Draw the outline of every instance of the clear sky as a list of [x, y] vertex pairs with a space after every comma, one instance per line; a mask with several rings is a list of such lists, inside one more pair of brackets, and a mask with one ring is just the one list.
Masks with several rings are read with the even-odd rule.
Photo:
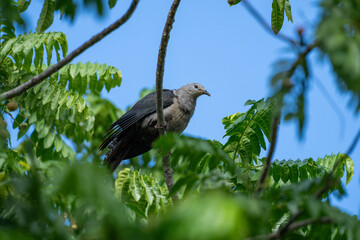
[[[274, 62], [279, 59], [288, 56], [287, 45], [263, 29], [241, 4], [229, 8], [226, 0], [183, 0], [179, 7], [168, 47], [164, 78], [164, 88], [174, 89], [190, 82], [198, 82], [203, 84], [211, 94], [211, 98], [204, 96], [199, 98], [196, 111], [185, 133], [203, 138], [221, 140], [224, 132], [221, 120], [228, 115], [248, 110], [243, 104], [249, 99], [260, 99], [270, 95], [269, 81], [271, 76]], [[106, 63], [117, 67], [122, 71], [123, 79], [121, 87], [113, 90], [109, 93], [103, 92], [104, 97], [114, 102], [118, 107], [123, 108], [133, 104], [138, 98], [140, 90], [145, 87], [151, 88], [155, 86], [155, 77], [158, 49], [167, 14], [172, 1], [159, 0], [153, 1], [141, 0], [134, 14], [126, 24], [78, 57], [74, 61]], [[275, 153], [275, 159], [298, 159], [323, 157], [328, 154], [346, 151], [360, 125], [359, 117], [353, 114], [353, 108], [349, 108], [350, 96], [338, 91], [327, 60], [321, 58], [316, 51], [311, 54], [312, 72], [322, 83], [340, 108], [345, 121], [343, 123], [312, 80], [307, 100], [307, 120], [305, 138], [299, 142], [295, 123], [284, 123], [280, 125], [278, 143]], [[128, 8], [131, 0], [120, 0], [112, 11], [107, 10], [104, 18], [99, 19], [94, 12], [83, 9], [72, 24], [65, 20], [59, 21], [59, 15], [55, 15], [55, 22], [48, 31], [60, 31], [66, 33], [70, 52], [121, 16]], [[285, 19], [282, 33], [296, 38], [296, 27], [304, 27], [306, 36], [311, 37], [319, 17], [318, 1], [291, 1], [294, 23], [289, 22]], [[351, 156], [355, 163], [355, 174], [351, 183], [346, 188], [348, 195], [339, 201], [334, 198], [332, 203], [351, 214], [360, 214], [360, 193], [359, 189], [360, 149], [359, 144]], [[30, 24], [27, 29], [35, 31], [37, 19], [40, 13], [42, 1], [33, 1], [25, 15]], [[252, 3], [270, 24], [271, 1], [253, 0]]]

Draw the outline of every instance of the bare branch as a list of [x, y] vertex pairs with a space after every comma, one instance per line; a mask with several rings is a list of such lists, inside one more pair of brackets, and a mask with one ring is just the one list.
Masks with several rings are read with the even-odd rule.
[[[159, 135], [164, 135], [166, 132], [163, 110], [163, 80], [165, 60], [167, 48], [170, 36], [170, 31], [171, 31], [177, 9], [180, 3], [180, 0], [174, 0], [174, 1], [169, 11], [163, 32], [159, 49], [158, 56], [156, 76], [156, 100], [157, 120], [157, 124]], [[163, 159], [163, 173], [167, 187], [170, 193], [172, 187], [174, 183], [173, 176], [173, 171], [171, 167], [170, 160], [170, 152]], [[177, 194], [173, 194], [173, 199], [178, 199]]]
[[47, 78], [56, 72], [69, 63], [76, 57], [82, 53], [87, 49], [104, 38], [106, 36], [118, 28], [126, 22], [131, 16], [136, 8], [137, 4], [138, 4], [139, 0], [133, 0], [129, 8], [125, 14], [119, 19], [109, 26], [101, 31], [101, 32], [95, 35], [88, 40], [79, 47], [73, 51], [63, 59], [56, 64], [51, 66], [41, 73], [35, 76], [28, 81], [8, 91], [1, 94], [0, 99], [4, 100], [12, 98], [21, 95], [22, 93], [40, 83]]
[[242, 0], [242, 2], [246, 8], [253, 16], [258, 22], [267, 32], [283, 41], [287, 42], [293, 45], [298, 45], [300, 44], [296, 41], [285, 35], [281, 33], [278, 33], [276, 36], [273, 32], [272, 29], [267, 23], [265, 20], [250, 3], [246, 0]]
[[[165, 182], [168, 188], [169, 192], [170, 193], [174, 184], [173, 175], [173, 171], [171, 167], [170, 160], [170, 156], [171, 158], [170, 152], [164, 156], [162, 160], [163, 168], [163, 173], [165, 180]], [[167, 177], [170, 176], [172, 177]]]
[[296, 60], [292, 65], [288, 72], [288, 77], [290, 78], [294, 73], [298, 65], [301, 64], [301, 60], [302, 62], [304, 58], [317, 46], [317, 42], [314, 42], [308, 45], [307, 46], [304, 51], [298, 54], [298, 58]]
[[273, 120], [272, 124], [271, 137], [270, 147], [266, 160], [264, 167], [264, 169], [258, 181], [257, 186], [256, 193], [260, 193], [263, 190], [265, 183], [266, 178], [269, 172], [271, 166], [271, 162], [274, 152], [276, 144], [277, 136], [279, 122], [279, 118], [277, 115]]

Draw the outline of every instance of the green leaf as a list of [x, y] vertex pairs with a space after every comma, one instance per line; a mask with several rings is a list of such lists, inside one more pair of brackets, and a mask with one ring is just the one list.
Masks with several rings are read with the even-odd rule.
[[80, 97], [76, 100], [76, 104], [75, 102], [77, 110], [80, 114], [84, 109], [85, 109], [86, 105], [84, 98]]
[[228, 0], [229, 5], [232, 6], [237, 4], [241, 2], [241, 0]]
[[[0, 49], [0, 58], [4, 58], [8, 56], [13, 59], [17, 64], [19, 69], [23, 69], [29, 72], [31, 64], [34, 64], [36, 68], [43, 68], [42, 63], [44, 58], [44, 48], [46, 49], [47, 59], [47, 63], [50, 64], [52, 56], [53, 49], [60, 50], [59, 43], [64, 51], [68, 50], [67, 49], [67, 44], [65, 35], [62, 33], [53, 32], [51, 33], [36, 33], [26, 34], [20, 35], [3, 43], [2, 49]], [[32, 72], [27, 74], [37, 74], [37, 72]], [[61, 59], [58, 57], [58, 61]]]
[[52, 129], [49, 133], [44, 140], [44, 148], [46, 149], [50, 147], [54, 142], [54, 141], [56, 134], [54, 129]]
[[340, 154], [340, 157], [344, 157], [345, 158], [344, 163], [345, 161], [346, 175], [346, 185], [350, 182], [354, 174], [354, 164], [352, 159], [348, 156], [344, 154]]
[[154, 198], [153, 194], [152, 193], [152, 184], [149, 179], [146, 175], [142, 175], [141, 178], [141, 182], [142, 186], [145, 190], [145, 197], [149, 204], [150, 205], [152, 205]]
[[277, 3], [280, 9], [280, 11], [283, 11], [284, 7], [285, 0], [277, 0]]
[[31, 0], [28, 1], [24, 0], [18, 0], [17, 3], [20, 14], [21, 13], [23, 12], [27, 9], [31, 2]]
[[249, 110], [245, 113], [231, 115], [223, 119], [223, 123], [226, 130], [225, 136], [229, 136], [228, 140], [223, 147], [225, 151], [231, 154], [235, 157], [239, 154], [241, 158], [240, 164], [250, 165], [253, 164], [254, 155], [260, 156], [261, 148], [266, 149], [264, 138], [264, 134], [268, 139], [270, 136], [271, 120], [272, 116], [273, 106], [270, 99], [266, 100], [262, 99], [258, 101], [247, 101], [246, 104], [251, 106]]
[[290, 20], [293, 24], [293, 20], [291, 10], [291, 6], [289, 0], [285, 0], [285, 6], [284, 4], [285, 8], [285, 13], [288, 19], [289, 22]]
[[81, 95], [84, 94], [88, 87], [92, 92], [92, 93], [99, 94], [105, 85], [107, 91], [117, 86], [120, 86], [122, 79], [121, 71], [114, 67], [106, 64], [102, 65], [98, 63], [95, 64], [88, 62], [84, 64], [79, 62], [79, 63], [67, 65], [62, 69], [60, 71], [60, 84], [65, 85], [69, 82], [68, 86], [70, 90], [75, 91]]
[[108, 0], [108, 4], [111, 10], [113, 7], [114, 7], [117, 1], [118, 0]]
[[130, 190], [131, 193], [136, 202], [139, 201], [139, 200], [141, 196], [141, 191], [140, 193], [141, 186], [139, 178], [139, 174], [138, 172], [134, 172], [130, 178], [130, 182], [129, 186]]
[[151, 177], [152, 176], [142, 175], [137, 171], [131, 171], [130, 168], [124, 168], [118, 173], [118, 177], [115, 181], [115, 194], [118, 199], [131, 209], [139, 216], [142, 218], [147, 218], [149, 214], [154, 214], [164, 210], [171, 202], [168, 196], [168, 192], [166, 188], [164, 189], [158, 185], [158, 181]]
[[360, 48], [359, 44], [360, 34], [358, 14], [358, 10], [360, 6], [359, 2], [355, 1], [347, 1], [345, 4], [334, 1], [322, 1], [321, 6], [322, 10], [321, 14], [321, 18], [316, 30], [316, 45], [320, 48], [323, 57], [330, 60], [334, 74], [335, 72], [338, 89], [344, 92], [350, 92], [352, 96], [348, 98], [351, 105], [357, 113], [360, 109], [360, 84], [358, 84], [360, 77]]
[[40, 17], [37, 23], [36, 31], [40, 33], [44, 31], [52, 25], [54, 16], [55, 6], [55, 1], [53, 0], [45, 0], [43, 7], [40, 14]]
[[129, 168], [123, 168], [118, 174], [117, 178], [115, 182], [115, 192], [116, 196], [120, 199], [122, 198], [122, 193], [125, 185], [124, 184], [130, 180], [129, 175], [131, 171], [131, 169]]
[[61, 138], [62, 137], [56, 136], [55, 137], [54, 142], [55, 150], [56, 152], [60, 152], [63, 146], [63, 142]]
[[45, 138], [48, 134], [50, 130], [51, 127], [48, 125], [44, 125], [44, 127], [39, 131], [37, 132], [39, 133], [38, 136], [40, 139], [43, 138]]
[[279, 7], [277, 0], [273, 0], [272, 4], [271, 21], [271, 25], [272, 29], [275, 34], [278, 34], [282, 27], [284, 19], [284, 9]]
[[[228, 172], [232, 174], [236, 174], [237, 169], [232, 160], [229, 156], [221, 147], [216, 144], [212, 142], [201, 139], [194, 138], [186, 136], [179, 136], [173, 133], [169, 133], [157, 139], [154, 144], [153, 142], [153, 147], [161, 152], [163, 155], [168, 152], [172, 152], [172, 163], [178, 164], [180, 160], [184, 163], [186, 163], [186, 167], [187, 171], [195, 171], [201, 166], [200, 164], [205, 155], [210, 154], [209, 162], [209, 166], [210, 170], [211, 170], [217, 167], [221, 164]], [[198, 146], [195, 149], [194, 146]]]

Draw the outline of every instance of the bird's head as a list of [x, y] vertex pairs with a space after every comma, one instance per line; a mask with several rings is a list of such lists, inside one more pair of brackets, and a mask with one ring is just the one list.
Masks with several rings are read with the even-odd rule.
[[192, 95], [196, 97], [198, 97], [205, 94], [206, 95], [210, 96], [210, 94], [205, 88], [202, 84], [196, 83], [191, 83], [182, 87], [183, 89]]

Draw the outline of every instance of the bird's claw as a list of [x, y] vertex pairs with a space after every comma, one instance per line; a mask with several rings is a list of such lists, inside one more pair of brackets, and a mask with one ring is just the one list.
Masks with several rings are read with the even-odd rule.
[[[164, 124], [163, 128], [166, 129], [167, 129], [167, 122], [165, 121], [164, 120]], [[161, 127], [159, 126], [157, 122], [155, 126], [153, 126], [157, 129]]]

